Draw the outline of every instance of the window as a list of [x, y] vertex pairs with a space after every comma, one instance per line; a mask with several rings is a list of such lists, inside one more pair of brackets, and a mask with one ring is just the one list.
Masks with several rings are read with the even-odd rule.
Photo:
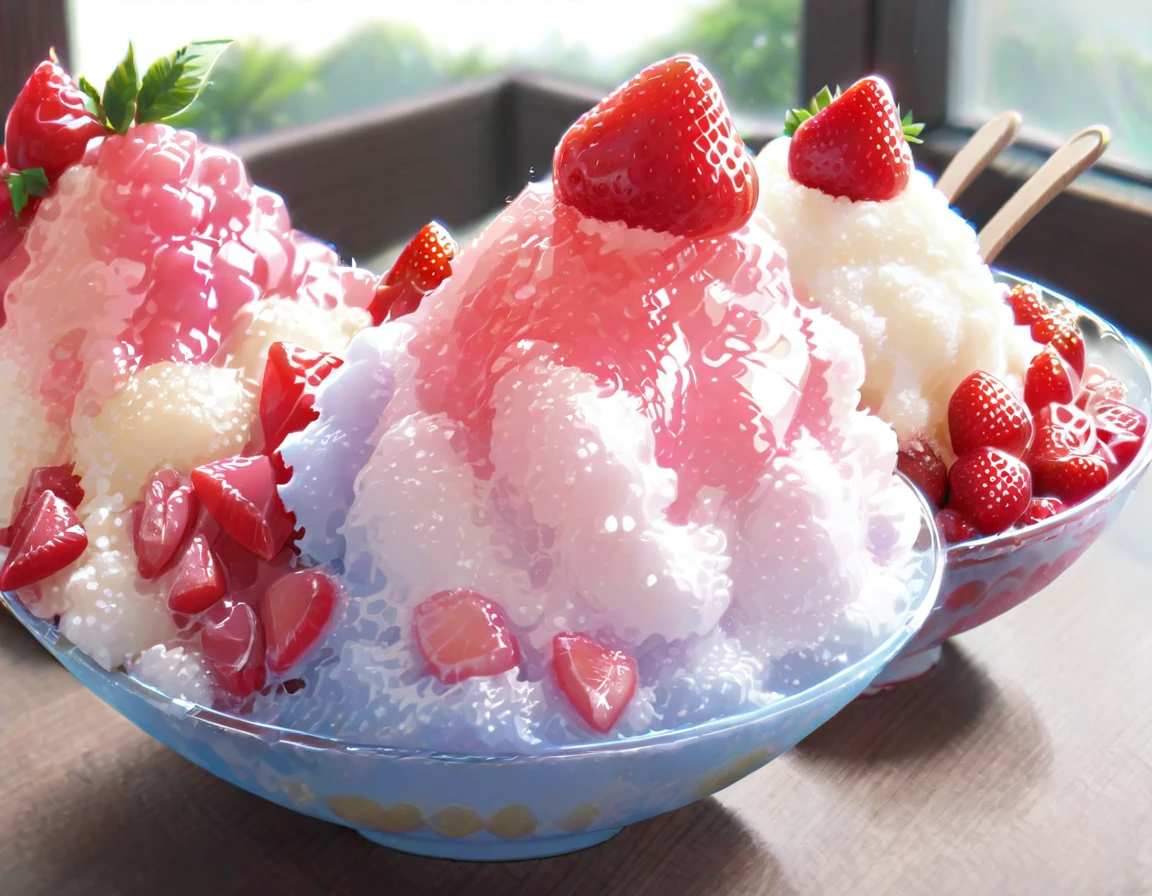
[[132, 39], [139, 60], [151, 60], [194, 37], [230, 36], [238, 41], [221, 60], [212, 84], [186, 122], [215, 141], [227, 141], [318, 122], [413, 97], [437, 88], [519, 68], [543, 71], [606, 90], [658, 58], [683, 50], [698, 53], [715, 74], [744, 124], [758, 128], [760, 121], [775, 120], [797, 95], [801, 0], [423, 0], [324, 0], [181, 0], [164, 3], [162, 16], [153, 0], [71, 0], [70, 25], [73, 70], [99, 80], [113, 68]]
[[1089, 124], [1101, 122], [1112, 127], [1114, 138], [1106, 160], [1152, 176], [1152, 5], [1142, 0], [954, 0], [954, 43], [949, 95], [952, 118], [962, 123], [977, 124], [1005, 108], [1016, 108], [1024, 117], [1024, 137], [1048, 144], [1057, 143]]

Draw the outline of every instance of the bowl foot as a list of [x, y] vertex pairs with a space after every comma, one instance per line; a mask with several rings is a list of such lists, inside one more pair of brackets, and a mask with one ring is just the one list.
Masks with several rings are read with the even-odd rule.
[[409, 834], [392, 834], [360, 830], [361, 835], [373, 842], [399, 851], [429, 857], [465, 861], [491, 862], [512, 861], [541, 858], [574, 852], [603, 843], [619, 833], [621, 827], [549, 837], [526, 837], [522, 839], [501, 841], [489, 840], [480, 842], [442, 837], [422, 837]]
[[888, 664], [862, 693], [864, 697], [873, 696], [904, 683], [915, 680], [929, 673], [940, 663], [942, 647], [938, 645], [910, 655], [899, 655]]

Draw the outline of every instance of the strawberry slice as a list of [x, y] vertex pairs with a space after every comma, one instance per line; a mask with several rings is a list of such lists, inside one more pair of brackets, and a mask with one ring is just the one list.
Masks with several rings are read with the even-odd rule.
[[414, 635], [421, 654], [441, 682], [452, 684], [474, 677], [492, 676], [513, 669], [519, 663], [519, 648], [502, 610], [482, 595], [468, 588], [438, 592], [419, 604], [413, 614]]
[[197, 615], [206, 611], [223, 598], [226, 592], [225, 577], [204, 535], [196, 535], [190, 542], [181, 559], [168, 596], [168, 607], [171, 612], [189, 615]]
[[80, 478], [73, 473], [73, 464], [36, 467], [32, 470], [25, 488], [18, 492], [13, 503], [13, 511], [9, 527], [0, 530], [0, 547], [10, 547], [15, 536], [28, 514], [37, 503], [45, 491], [51, 490], [75, 510], [84, 499], [84, 492], [80, 485]]
[[275, 468], [267, 455], [250, 456], [237, 456], [209, 463], [194, 469], [191, 475], [192, 485], [207, 511], [225, 531], [241, 545], [266, 562], [271, 562], [293, 535], [294, 516], [285, 509], [277, 490]]
[[329, 353], [313, 350], [293, 343], [275, 342], [269, 349], [260, 393], [259, 414], [265, 441], [264, 453], [270, 454], [278, 448], [289, 433], [301, 431], [319, 415], [313, 408], [317, 389], [330, 373], [344, 364], [342, 359]]
[[86, 108], [82, 95], [71, 79], [55, 60], [46, 60], [39, 64], [20, 92], [8, 115], [4, 143], [7, 154], [7, 164], [14, 170], [42, 168], [50, 181], [54, 182], [64, 170], [80, 160], [89, 141], [107, 133], [107, 129]]
[[694, 55], [680, 55], [654, 64], [611, 93], [572, 125], [558, 143], [553, 160], [553, 189], [558, 200], [593, 218], [686, 237], [710, 237], [732, 232], [749, 222], [758, 199], [758, 181], [752, 158], [744, 147], [714, 77]]
[[962, 514], [953, 508], [946, 508], [939, 511], [936, 516], [936, 523], [945, 544], [953, 544], [975, 539], [981, 536], [977, 528]]
[[996, 448], [1018, 457], [1024, 453], [1032, 436], [1032, 421], [1027, 409], [1003, 382], [985, 371], [976, 371], [961, 382], [949, 400], [948, 422], [953, 451], [958, 455], [964, 455], [978, 448]]
[[180, 475], [173, 467], [162, 467], [152, 475], [146, 487], [144, 501], [133, 508], [134, 528], [134, 547], [139, 575], [146, 580], [155, 579], [171, 566], [199, 509], [199, 502], [190, 485], [183, 483]]
[[1042, 297], [1039, 288], [1031, 284], [1017, 284], [1012, 287], [1006, 297], [1006, 301], [1012, 309], [1015, 323], [1021, 326], [1030, 326], [1046, 319], [1051, 313], [1049, 307]]
[[14, 591], [35, 583], [67, 567], [81, 556], [87, 547], [88, 539], [84, 528], [70, 505], [51, 490], [46, 490], [39, 497], [15, 534], [11, 549], [0, 571], [0, 591]]
[[552, 664], [556, 679], [569, 701], [584, 721], [597, 732], [606, 733], [612, 729], [635, 693], [638, 681], [638, 667], [635, 659], [624, 652], [604, 645], [583, 634], [562, 633], [554, 636]]
[[897, 457], [897, 469], [910, 479], [923, 493], [934, 506], [939, 507], [943, 505], [947, 490], [947, 467], [932, 446], [923, 440], [915, 439], [905, 444], [899, 451]]
[[225, 598], [213, 605], [206, 614], [200, 634], [201, 647], [214, 672], [219, 685], [231, 696], [242, 699], [263, 688], [266, 680], [264, 636], [257, 615], [250, 605]]
[[451, 275], [451, 260], [459, 254], [459, 247], [444, 226], [434, 221], [423, 227], [400, 254], [390, 271], [380, 279], [368, 310], [375, 325], [404, 316], [416, 310], [424, 296], [434, 290]]
[[1147, 418], [1141, 411], [1119, 401], [1103, 399], [1091, 406], [1099, 442], [1098, 452], [1106, 461], [1113, 476], [1130, 464], [1138, 452], [1147, 431]]
[[1078, 376], [1082, 376], [1085, 370], [1086, 358], [1086, 349], [1082, 334], [1072, 317], [1065, 313], [1052, 311], [1043, 319], [1031, 324], [1031, 337], [1038, 343], [1051, 346], [1065, 360]]
[[982, 535], [992, 535], [1010, 528], [1025, 513], [1032, 495], [1032, 476], [1027, 466], [1017, 458], [1001, 450], [983, 447], [962, 455], [949, 470], [950, 507], [966, 517]]
[[321, 570], [305, 569], [294, 571], [272, 583], [265, 593], [260, 605], [260, 613], [267, 641], [267, 664], [272, 673], [281, 674], [292, 668], [317, 641], [331, 618], [335, 608], [337, 590], [332, 578]]
[[1029, 503], [1027, 510], [1017, 523], [1017, 527], [1024, 527], [1052, 517], [1061, 512], [1065, 506], [1063, 502], [1057, 498], [1049, 497], [1038, 498], [1034, 496]]
[[1051, 404], [1066, 404], [1072, 402], [1074, 394], [1071, 374], [1066, 363], [1054, 348], [1048, 347], [1032, 359], [1026, 372], [1024, 393], [1025, 403], [1034, 414]]
[[884, 201], [901, 193], [907, 184], [913, 167], [909, 141], [917, 142], [922, 125], [912, 124], [910, 114], [902, 121], [887, 82], [872, 75], [858, 81], [842, 94], [835, 96], [825, 87], [806, 109], [794, 109], [786, 116], [785, 133], [792, 137], [788, 150], [789, 174], [798, 183], [833, 196], [843, 196], [855, 201]]

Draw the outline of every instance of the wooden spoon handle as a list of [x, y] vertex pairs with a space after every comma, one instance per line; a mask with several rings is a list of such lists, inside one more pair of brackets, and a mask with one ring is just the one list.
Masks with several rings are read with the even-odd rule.
[[1007, 147], [1013, 142], [1022, 120], [1021, 115], [1014, 111], [1006, 111], [981, 127], [955, 156], [936, 182], [936, 186], [945, 196], [951, 205], [983, 170]]
[[1083, 130], [1071, 138], [1052, 155], [1017, 191], [981, 230], [978, 238], [980, 255], [986, 264], [991, 264], [1012, 238], [1040, 211], [1103, 154], [1111, 138], [1110, 130], [1104, 125], [1094, 125]]

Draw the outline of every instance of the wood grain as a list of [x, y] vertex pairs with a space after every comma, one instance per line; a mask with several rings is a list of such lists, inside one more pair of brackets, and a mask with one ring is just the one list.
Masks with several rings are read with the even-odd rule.
[[709, 800], [631, 828], [601, 847], [557, 859], [501, 865], [456, 864], [407, 856], [367, 843], [352, 832], [291, 813], [225, 784], [152, 741], [80, 688], [10, 617], [0, 615], [0, 832], [0, 891], [4, 896], [138, 894], [455, 894], [628, 894], [632, 896], [815, 894], [951, 894], [1135, 896], [1152, 892], [1152, 625], [1146, 534], [1152, 526], [1151, 479], [1138, 491], [1119, 523], [1055, 585], [1015, 611], [949, 645], [942, 666], [928, 678], [881, 697], [855, 703], [785, 757]]

